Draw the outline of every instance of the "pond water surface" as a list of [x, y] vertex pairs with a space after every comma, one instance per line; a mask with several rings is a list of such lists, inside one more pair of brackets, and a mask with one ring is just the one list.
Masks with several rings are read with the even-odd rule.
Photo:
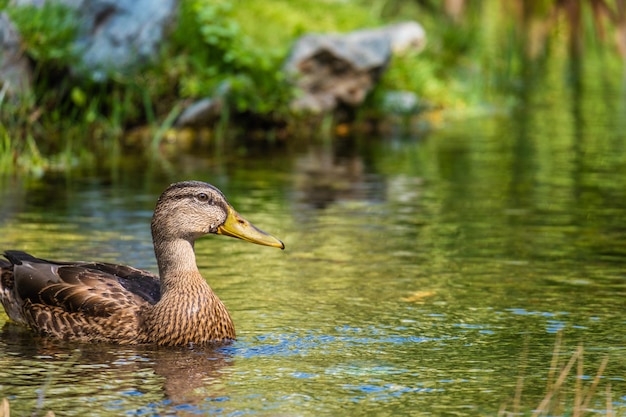
[[515, 411], [514, 398], [521, 390], [520, 409], [533, 410], [547, 393], [555, 343], [562, 336], [558, 367], [563, 367], [580, 344], [584, 348], [584, 365], [568, 374], [560, 400], [571, 410], [577, 381], [587, 390], [605, 356], [609, 360], [589, 407], [602, 415], [609, 408], [619, 415], [626, 412], [626, 121], [623, 101], [620, 97], [563, 108], [564, 101], [534, 103], [535, 110], [449, 122], [432, 133], [420, 135], [363, 136], [295, 146], [278, 145], [220, 155], [184, 155], [154, 166], [127, 162], [111, 172], [78, 172], [33, 179], [3, 178], [0, 190], [0, 249], [23, 249], [39, 257], [62, 260], [103, 260], [155, 270], [149, 230], [151, 213], [159, 193], [171, 182], [186, 179], [206, 180], [222, 189], [236, 209], [259, 227], [280, 237], [286, 244], [285, 252], [218, 236], [202, 239], [195, 245], [201, 271], [230, 310], [238, 330], [237, 342], [209, 350], [74, 344], [39, 338], [9, 322], [0, 311], [0, 398], [9, 398], [14, 416], [53, 410], [57, 416], [181, 415], [212, 414], [229, 416], [410, 415], [497, 415], [499, 410]]

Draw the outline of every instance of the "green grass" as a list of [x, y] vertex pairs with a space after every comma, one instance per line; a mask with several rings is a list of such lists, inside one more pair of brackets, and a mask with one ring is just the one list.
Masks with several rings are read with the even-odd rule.
[[[260, 2], [252, 0], [241, 0], [234, 3], [233, 17], [241, 26], [243, 32], [253, 41], [254, 45], [262, 49], [275, 49], [283, 51], [287, 50], [294, 39], [305, 33], [314, 32], [322, 33], [333, 32], [346, 32], [367, 27], [381, 26], [383, 22], [380, 18], [373, 16], [370, 10], [355, 3], [337, 0], [329, 0], [317, 1], [305, 0], [297, 2], [286, 0], [274, 0], [266, 2]], [[269, 26], [273, 30], [266, 30]], [[263, 26], [257, 23], [264, 22]]]

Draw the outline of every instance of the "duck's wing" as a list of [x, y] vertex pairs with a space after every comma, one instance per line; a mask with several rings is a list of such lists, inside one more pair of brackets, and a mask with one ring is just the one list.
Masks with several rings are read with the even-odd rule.
[[[123, 310], [132, 315], [144, 306], [155, 304], [160, 298], [160, 290], [158, 276], [149, 272], [126, 266], [103, 263], [72, 262], [59, 262], [40, 259], [19, 251], [6, 251], [5, 255], [12, 267], [11, 275], [6, 265], [2, 266], [3, 274], [3, 291], [10, 287], [14, 297], [13, 303], [21, 304], [24, 309], [34, 305], [38, 309], [60, 312], [67, 314], [78, 314], [82, 317], [106, 317], [118, 314]], [[19, 317], [10, 317], [17, 321], [24, 321]], [[12, 307], [6, 308], [8, 314]]]
[[115, 264], [103, 263], [93, 263], [81, 264], [86, 266], [91, 270], [96, 270], [105, 274], [109, 274], [116, 277], [121, 286], [133, 294], [140, 297], [150, 304], [155, 304], [161, 299], [160, 286], [160, 281], [158, 275], [152, 273], [147, 271], [128, 266]]

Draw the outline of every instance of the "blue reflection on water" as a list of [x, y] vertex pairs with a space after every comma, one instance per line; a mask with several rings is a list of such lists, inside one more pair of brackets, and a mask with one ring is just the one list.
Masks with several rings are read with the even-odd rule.
[[335, 349], [348, 349], [357, 345], [398, 344], [431, 342], [443, 340], [443, 338], [432, 338], [409, 335], [386, 334], [385, 330], [372, 328], [363, 329], [346, 326], [342, 326], [335, 329], [348, 335], [336, 335], [320, 334], [309, 331], [302, 336], [295, 334], [282, 334], [274, 333], [255, 336], [255, 341], [248, 341], [244, 339], [240, 339], [232, 345], [222, 347], [218, 350], [226, 355], [247, 358], [258, 356], [268, 356], [275, 355], [286, 356], [307, 354], [312, 350], [322, 347], [328, 348], [329, 345], [337, 345]]
[[320, 375], [316, 374], [303, 372], [295, 372], [291, 373], [291, 375], [292, 377], [300, 379], [308, 379], [317, 377]]
[[566, 327], [566, 323], [562, 321], [554, 320], [548, 320], [547, 325], [547, 331], [550, 333], [556, 333], [562, 330]]
[[535, 316], [548, 317], [552, 317], [570, 314], [566, 312], [562, 312], [528, 311], [528, 310], [521, 308], [511, 308], [505, 310], [508, 311], [514, 314], [522, 315]]
[[385, 392], [392, 396], [398, 396], [405, 393], [414, 392], [441, 392], [445, 390], [440, 389], [421, 387], [410, 387], [389, 383], [390, 384], [378, 385], [365, 384], [357, 385], [353, 385], [347, 384], [342, 387], [352, 391], [360, 391], [366, 393], [380, 393]]
[[[511, 313], [518, 315], [537, 316], [551, 318], [568, 315], [570, 313], [561, 311], [559, 312], [531, 311], [521, 308], [510, 308], [505, 310]], [[547, 320], [547, 324], [546, 331], [553, 334], [561, 331], [565, 329], [568, 325], [565, 321], [555, 319]], [[586, 328], [585, 326], [575, 325], [570, 325], [570, 327], [575, 328], [582, 329]]]

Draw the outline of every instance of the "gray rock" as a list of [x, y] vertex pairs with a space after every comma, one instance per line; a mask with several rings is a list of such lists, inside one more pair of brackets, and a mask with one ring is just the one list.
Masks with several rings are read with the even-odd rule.
[[6, 13], [0, 13], [0, 103], [2, 102], [5, 95], [14, 100], [18, 100], [30, 94], [32, 90], [32, 72], [29, 61], [23, 53], [21, 45], [21, 38], [15, 27]]
[[211, 125], [220, 118], [220, 114], [223, 107], [223, 100], [220, 98], [206, 98], [195, 102], [185, 109], [178, 117], [174, 123], [175, 127], [195, 127]]
[[410, 21], [412, 22], [404, 22], [390, 25], [381, 29], [389, 38], [394, 55], [398, 55], [410, 52], [421, 52], [426, 45], [426, 35], [424, 29], [419, 23]]
[[228, 98], [231, 88], [230, 82], [222, 82], [217, 88], [213, 97], [207, 97], [194, 102], [185, 108], [175, 120], [174, 126], [178, 128], [187, 127], [195, 127], [208, 126], [212, 125], [220, 119]]
[[343, 35], [306, 35], [297, 40], [284, 66], [285, 70], [303, 94], [291, 103], [292, 109], [316, 112], [325, 112], [334, 110], [339, 104], [346, 104], [351, 107], [355, 107], [362, 103], [367, 94], [371, 90], [391, 59], [391, 48], [387, 37], [382, 35], [377, 31], [361, 31]]
[[157, 57], [160, 45], [174, 23], [178, 6], [178, 0], [13, 0], [12, 4], [17, 6], [32, 5], [41, 7], [47, 2], [55, 2], [77, 10], [79, 19], [78, 36], [74, 45], [80, 60], [71, 69], [72, 73], [88, 77], [96, 81], [103, 81], [116, 74], [127, 74], [139, 68]]
[[110, 74], [130, 72], [155, 59], [159, 51], [159, 47], [174, 21], [177, 9], [177, 0], [83, 0], [78, 12], [82, 18], [79, 38], [75, 44], [83, 60], [73, 71], [80, 73], [88, 73], [91, 78], [97, 81], [106, 79]]
[[418, 112], [421, 104], [418, 97], [415, 93], [408, 91], [388, 91], [383, 95], [382, 108], [385, 112], [397, 114], [410, 114]]
[[302, 94], [291, 103], [291, 108], [297, 111], [306, 111], [316, 113], [333, 111], [340, 105], [351, 107], [358, 107], [374, 87], [389, 64], [394, 51], [401, 53], [411, 50], [419, 51], [425, 45], [425, 33], [421, 26], [414, 22], [406, 22], [377, 29], [361, 30], [345, 34], [308, 34], [296, 40], [289, 56], [284, 64], [284, 69]]

